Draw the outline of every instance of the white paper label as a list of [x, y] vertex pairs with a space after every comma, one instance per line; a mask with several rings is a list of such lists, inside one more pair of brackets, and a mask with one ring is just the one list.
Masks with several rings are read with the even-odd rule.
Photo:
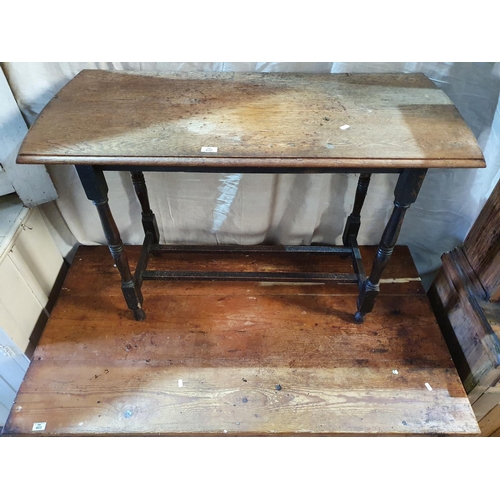
[[41, 431], [45, 430], [46, 426], [46, 422], [39, 422], [33, 424], [32, 431]]
[[218, 151], [218, 148], [216, 147], [210, 147], [206, 146], [201, 148], [201, 152], [214, 152], [214, 153]]

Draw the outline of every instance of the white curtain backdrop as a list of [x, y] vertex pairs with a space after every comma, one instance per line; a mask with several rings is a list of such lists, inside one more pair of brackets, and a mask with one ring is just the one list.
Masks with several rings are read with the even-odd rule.
[[[416, 202], [408, 211], [398, 243], [409, 246], [425, 285], [429, 285], [441, 262], [440, 255], [461, 243], [500, 176], [500, 63], [293, 63], [287, 62], [203, 63], [3, 63], [2, 67], [25, 118], [30, 125], [51, 98], [82, 69], [106, 69], [157, 72], [180, 71], [331, 72], [423, 72], [450, 97], [477, 138], [486, 158], [487, 168], [479, 170], [430, 170]], [[263, 175], [159, 173], [145, 173], [152, 206], [157, 216], [163, 243], [250, 244], [268, 243], [283, 244], [310, 244], [314, 241], [340, 245], [344, 222], [352, 207], [357, 178], [355, 174], [327, 174], [317, 175], [297, 174]], [[58, 200], [42, 206], [43, 212], [61, 252], [71, 261], [77, 244], [106, 244], [94, 207], [86, 198], [74, 169], [56, 165], [47, 167], [59, 194]], [[139, 208], [128, 173], [108, 172], [106, 176], [110, 187], [110, 205], [125, 243], [141, 244], [143, 237]], [[397, 175], [373, 175], [362, 215], [362, 226], [358, 240], [360, 244], [377, 244], [392, 207], [393, 191]]]

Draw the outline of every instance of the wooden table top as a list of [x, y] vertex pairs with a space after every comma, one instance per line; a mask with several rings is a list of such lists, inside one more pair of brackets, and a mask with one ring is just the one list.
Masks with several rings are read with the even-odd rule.
[[[193, 168], [242, 167], [270, 167], [278, 169], [309, 168], [382, 168], [386, 169], [455, 167], [476, 168], [485, 166], [482, 153], [472, 133], [449, 98], [422, 74], [326, 74], [294, 73], [188, 73], [149, 74], [95, 70], [83, 70], [50, 101], [31, 128], [20, 149], [17, 163], [90, 164], [109, 166], [128, 165]], [[207, 151], [202, 148], [218, 148]]]
[[[118, 274], [106, 247], [79, 247], [3, 431], [5, 435], [100, 436], [112, 435], [315, 436], [340, 435], [477, 435], [479, 428], [407, 247], [396, 247], [381, 284], [377, 305], [360, 326], [351, 321], [359, 291], [357, 284], [313, 283], [144, 281], [143, 288], [147, 320], [137, 323], [123, 300]], [[168, 253], [150, 258], [151, 268], [244, 271], [298, 272], [307, 269], [325, 272], [351, 272], [351, 261], [338, 255], [253, 254], [250, 260], [243, 254], [204, 254]], [[137, 262], [141, 247], [126, 247], [132, 267]], [[364, 260], [373, 260], [377, 247], [360, 247]], [[44, 423], [38, 432], [33, 424]]]

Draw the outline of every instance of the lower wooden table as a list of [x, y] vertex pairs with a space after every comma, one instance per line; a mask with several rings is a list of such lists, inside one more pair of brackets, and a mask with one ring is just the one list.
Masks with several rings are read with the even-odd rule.
[[[81, 72], [50, 101], [30, 130], [19, 152], [17, 163], [75, 164], [87, 196], [97, 208], [113, 259], [121, 275], [123, 295], [136, 320], [145, 320], [141, 287], [144, 280], [172, 280], [333, 281], [360, 284], [355, 321], [359, 323], [373, 309], [381, 277], [395, 246], [405, 213], [416, 199], [428, 168], [478, 168], [486, 165], [474, 137], [447, 96], [422, 74], [339, 74], [245, 73], [176, 73], [160, 75], [88, 70]], [[342, 246], [228, 247], [182, 247], [182, 251], [277, 252], [316, 252], [351, 256], [354, 273], [285, 273], [147, 270], [150, 253], [176, 251], [180, 248], [158, 244], [160, 235], [148, 198], [143, 171], [246, 173], [360, 173], [352, 212], [346, 221]], [[142, 251], [134, 276], [131, 271], [120, 235], [109, 208], [104, 170], [129, 170], [141, 205], [145, 237]], [[394, 209], [382, 235], [370, 274], [366, 277], [357, 242], [361, 211], [372, 173], [398, 173], [399, 177], [394, 194]]]
[[[149, 305], [147, 322], [134, 321], [122, 300], [118, 276], [105, 246], [89, 247], [79, 247], [3, 431], [6, 436], [74, 436], [143, 435], [154, 436], [205, 435], [218, 436], [445, 435], [458, 436], [479, 434], [479, 428], [407, 248], [397, 246], [385, 272], [376, 307], [362, 325], [352, 323], [352, 306], [358, 293], [357, 285], [330, 282], [292, 283], [205, 281], [145, 281], [143, 287]], [[296, 272], [307, 266], [313, 271], [349, 271], [350, 261], [337, 254], [290, 254], [255, 255], [248, 259], [244, 254], [192, 255], [179, 251], [150, 257], [152, 269], [182, 270], [187, 265], [198, 271], [212, 271], [222, 266], [232, 272], [251, 272], [264, 265], [274, 272]], [[142, 250], [139, 246], [128, 247], [131, 267], [136, 266]], [[374, 259], [376, 247], [359, 247], [364, 259]]]

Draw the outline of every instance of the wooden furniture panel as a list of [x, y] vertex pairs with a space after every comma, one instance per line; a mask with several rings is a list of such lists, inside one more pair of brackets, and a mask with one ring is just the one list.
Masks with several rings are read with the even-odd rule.
[[442, 256], [443, 266], [429, 291], [430, 299], [453, 358], [465, 387], [484, 436], [492, 435], [500, 426], [499, 408], [500, 400], [499, 384], [500, 380], [500, 304], [498, 298], [500, 282], [500, 191], [500, 182], [494, 190], [468, 234], [463, 245]]
[[497, 303], [500, 299], [500, 182], [498, 182], [466, 238], [463, 245], [467, 257], [472, 267], [487, 295], [487, 299]]
[[45, 223], [39, 211], [37, 209], [30, 212], [16, 238], [15, 250], [11, 256], [24, 263], [29, 270], [47, 298], [50, 296], [55, 281], [63, 265], [63, 260], [57, 247], [51, 236]]
[[[485, 167], [483, 157], [474, 137], [449, 98], [422, 74], [302, 74], [280, 73], [187, 73], [145, 74], [92, 70], [84, 70], [62, 89], [40, 114], [20, 150], [17, 163], [63, 163], [111, 165], [145, 165], [163, 167], [180, 164], [186, 169], [201, 167], [241, 166], [242, 171], [251, 167], [300, 168], [312, 167], [371, 168]], [[201, 147], [218, 147], [217, 152], [201, 153]]]
[[482, 436], [491, 436], [500, 431], [500, 425], [499, 427], [500, 417], [500, 404], [498, 404], [491, 409], [491, 410], [485, 417], [481, 419], [479, 423], [481, 431]]
[[0, 204], [0, 210], [3, 215], [3, 223], [0, 228], [0, 326], [15, 343], [21, 351], [31, 354], [35, 340], [31, 335], [39, 336], [48, 316], [46, 309], [52, 291], [63, 265], [63, 260], [37, 208], [28, 210], [22, 206], [15, 195], [8, 198], [4, 198]]
[[2, 285], [0, 288], [0, 318], [1, 326], [19, 347], [23, 352], [27, 349], [29, 342], [29, 338], [40, 316], [43, 312], [43, 306], [39, 301], [24, 277], [15, 265], [11, 259], [7, 257], [1, 262], [0, 269], [0, 282]]
[[[131, 320], [114, 283], [120, 283], [104, 247], [80, 247], [3, 432], [8, 435], [211, 435], [215, 436], [290, 435], [476, 435], [479, 430], [464, 390], [420, 284], [408, 248], [398, 246], [387, 270], [377, 307], [361, 326], [352, 324], [350, 304], [357, 294], [357, 285], [251, 282], [146, 282], [144, 288], [150, 312], [146, 323]], [[218, 256], [216, 265], [237, 269], [250, 266], [246, 254]], [[304, 256], [288, 262], [288, 271], [295, 271], [305, 265], [318, 265], [322, 255]], [[159, 266], [181, 267], [186, 264], [185, 255], [157, 256]], [[131, 247], [130, 264], [135, 267], [141, 248]], [[273, 259], [267, 266], [282, 268], [286, 262]], [[46, 422], [44, 431], [32, 431], [35, 422]], [[361, 247], [362, 252], [374, 253], [374, 249]]]

